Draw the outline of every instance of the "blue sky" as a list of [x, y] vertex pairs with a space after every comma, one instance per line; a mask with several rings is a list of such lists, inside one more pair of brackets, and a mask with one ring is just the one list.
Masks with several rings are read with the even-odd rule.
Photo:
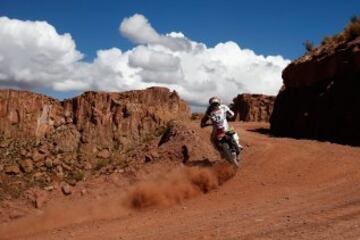
[[[74, 0], [51, 1], [39, 0], [0, 0], [0, 63], [0, 87], [11, 87], [39, 91], [60, 98], [70, 97], [87, 90], [125, 91], [132, 89], [141, 89], [151, 86], [164, 86], [178, 91], [182, 97], [194, 106], [205, 106], [208, 96], [218, 95], [228, 102], [237, 94], [246, 92], [276, 95], [282, 83], [281, 72], [289, 62], [304, 54], [303, 41], [308, 40], [318, 44], [325, 35], [330, 35], [341, 31], [352, 15], [360, 15], [360, 0], [334, 1], [268, 1], [262, 0], [244, 1], [186, 0], [180, 1], [144, 0], [112, 1], [108, 0], [96, 1]], [[127, 21], [125, 29], [119, 29], [119, 25]], [[36, 20], [47, 22], [37, 24]], [[175, 35], [165, 35], [175, 31]], [[140, 24], [140, 30], [135, 29]]]
[[106, 0], [98, 1], [74, 0], [51, 1], [45, 0], [0, 0], [0, 15], [26, 20], [44, 20], [55, 26], [59, 33], [70, 32], [77, 44], [77, 48], [86, 54], [87, 59], [92, 59], [97, 49], [109, 48], [115, 46], [123, 50], [131, 48], [132, 44], [126, 39], [122, 38], [117, 30], [122, 19], [136, 13], [144, 14], [161, 33], [176, 31], [182, 32], [191, 39], [205, 43], [210, 46], [222, 42], [230, 40], [237, 42], [240, 47], [253, 49], [257, 53], [267, 55], [280, 54], [287, 58], [292, 59], [299, 57], [304, 51], [303, 42], [308, 39], [317, 44], [323, 36], [340, 32], [351, 16], [360, 14], [360, 1], [356, 0], [336, 1], [287, 1], [283, 0], [273, 1], [260, 0], [246, 1], [233, 0], [221, 1], [208, 0], [156, 1], [141, 0], [113, 1]]

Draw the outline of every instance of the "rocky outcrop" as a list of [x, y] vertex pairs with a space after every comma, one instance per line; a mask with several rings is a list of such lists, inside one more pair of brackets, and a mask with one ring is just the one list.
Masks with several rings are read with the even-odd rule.
[[354, 41], [330, 44], [320, 47], [291, 63], [283, 72], [283, 77], [284, 85], [277, 96], [274, 107], [273, 113], [270, 120], [272, 134], [302, 138], [310, 138], [357, 145], [360, 145], [360, 96], [359, 92], [360, 88], [360, 38], [353, 40]]
[[127, 135], [127, 138], [137, 139], [146, 132], [163, 123], [171, 119], [181, 118], [186, 118], [190, 115], [190, 111], [186, 103], [181, 100], [175, 91], [171, 93], [167, 88], [158, 88], [154, 87], [143, 91], [133, 91], [122, 93], [92, 92], [87, 92], [78, 97], [61, 102], [52, 98], [39, 94], [26, 91], [6, 90], [0, 90], [0, 132], [2, 136], [14, 138], [33, 139], [40, 139], [44, 137], [48, 137], [55, 132], [60, 132], [64, 126], [73, 134], [65, 141], [69, 144], [64, 148], [70, 148], [75, 145], [67, 141], [79, 138], [84, 142], [95, 141], [98, 143], [106, 142], [106, 144], [113, 141], [114, 135]]
[[241, 94], [234, 98], [231, 107], [235, 114], [235, 119], [233, 120], [247, 121], [264, 122], [268, 122], [273, 109], [273, 106], [275, 98], [274, 96], [269, 96], [258, 94]]
[[0, 176], [20, 176], [44, 185], [49, 184], [55, 178], [59, 181], [66, 181], [70, 183], [83, 179], [87, 171], [98, 170], [111, 163], [114, 168], [125, 166], [124, 160], [126, 153], [152, 138], [153, 135], [159, 136], [170, 121], [174, 119], [181, 120], [190, 119], [191, 115], [190, 109], [186, 103], [180, 99], [176, 92], [171, 92], [165, 88], [152, 87], [141, 91], [132, 91], [121, 93], [109, 92], [86, 92], [78, 97], [61, 101], [39, 94], [26, 91], [8, 90], [0, 90], [0, 170]]

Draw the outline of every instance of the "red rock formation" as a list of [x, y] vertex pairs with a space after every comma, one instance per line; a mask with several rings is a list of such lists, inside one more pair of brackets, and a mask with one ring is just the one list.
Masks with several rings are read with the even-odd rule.
[[273, 113], [270, 120], [272, 133], [279, 135], [306, 138], [313, 138], [351, 144], [360, 145], [360, 93], [360, 37], [352, 41], [340, 44], [326, 45], [321, 47], [291, 63], [283, 72], [284, 86], [279, 93], [275, 102]]
[[84, 170], [99, 169], [109, 163], [118, 164], [122, 155], [156, 135], [173, 119], [180, 120], [190, 119], [191, 113], [190, 109], [186, 103], [180, 99], [176, 92], [171, 92], [165, 88], [152, 87], [141, 91], [131, 91], [122, 93], [92, 92], [87, 92], [78, 97], [62, 101], [56, 100], [46, 96], [26, 91], [8, 90], [0, 90], [0, 169], [11, 169], [1, 172], [16, 175], [20, 174], [39, 179], [45, 184], [52, 181], [54, 174], [60, 180], [82, 179]]
[[59, 123], [54, 121], [61, 121], [57, 116], [62, 112], [62, 107], [60, 102], [47, 96], [26, 91], [6, 90], [0, 90], [0, 134], [7, 137], [18, 138], [31, 138], [36, 137], [40, 138], [44, 136], [45, 133], [54, 129]]
[[75, 131], [72, 138], [81, 138], [84, 143], [91, 142], [99, 144], [111, 144], [116, 136], [122, 136], [132, 139], [138, 139], [143, 135], [168, 121], [172, 119], [183, 119], [190, 116], [190, 111], [186, 103], [181, 100], [175, 92], [170, 92], [165, 88], [158, 88], [154, 87], [143, 91], [131, 91], [123, 93], [91, 92], [87, 92], [78, 97], [61, 102], [46, 96], [26, 91], [6, 90], [0, 90], [0, 131], [1, 135], [11, 138], [41, 138], [53, 134], [57, 135], [64, 127], [68, 131]]
[[273, 109], [273, 106], [275, 98], [274, 96], [269, 96], [257, 94], [241, 94], [233, 99], [233, 103], [231, 107], [235, 114], [235, 120], [246, 121], [264, 122], [268, 122]]

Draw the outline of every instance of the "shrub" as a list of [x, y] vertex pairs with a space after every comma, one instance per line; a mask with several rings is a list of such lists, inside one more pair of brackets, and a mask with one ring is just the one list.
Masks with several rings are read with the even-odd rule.
[[314, 46], [312, 42], [308, 40], [307, 40], [302, 44], [304, 44], [306, 51], [309, 52], [313, 50], [314, 48]]
[[354, 23], [360, 20], [360, 16], [352, 16], [350, 20], [351, 23]]
[[360, 17], [356, 16], [358, 17], [352, 17], [350, 23], [345, 27], [344, 32], [344, 36], [347, 41], [350, 41], [354, 39], [359, 36], [360, 36]]
[[333, 41], [333, 37], [331, 36], [326, 36], [322, 39], [321, 44], [321, 45], [325, 45], [329, 44]]
[[97, 170], [99, 170], [109, 164], [110, 161], [107, 159], [97, 159], [94, 169]]
[[116, 159], [118, 160], [114, 161], [114, 165], [119, 168], [122, 169], [128, 167], [129, 165], [127, 161], [122, 159]]
[[358, 37], [360, 36], [360, 16], [352, 16], [349, 23], [344, 29], [343, 32], [336, 34], [332, 36], [325, 36], [322, 41], [321, 44], [322, 45], [327, 45], [327, 44], [344, 42], [353, 40]]
[[82, 181], [85, 177], [85, 173], [83, 171], [79, 170], [74, 170], [76, 171], [72, 172], [72, 176], [74, 180], [78, 182], [78, 181]]
[[67, 183], [71, 185], [75, 185], [76, 183], [85, 179], [85, 172], [79, 169], [75, 169], [67, 173], [64, 179]]

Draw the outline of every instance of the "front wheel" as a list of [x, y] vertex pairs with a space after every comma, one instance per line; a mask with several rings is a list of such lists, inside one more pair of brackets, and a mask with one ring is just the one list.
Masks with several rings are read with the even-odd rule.
[[221, 146], [223, 154], [226, 160], [237, 167], [239, 167], [239, 160], [238, 160], [236, 152], [231, 149], [228, 143], [224, 142], [225, 143], [221, 143]]

